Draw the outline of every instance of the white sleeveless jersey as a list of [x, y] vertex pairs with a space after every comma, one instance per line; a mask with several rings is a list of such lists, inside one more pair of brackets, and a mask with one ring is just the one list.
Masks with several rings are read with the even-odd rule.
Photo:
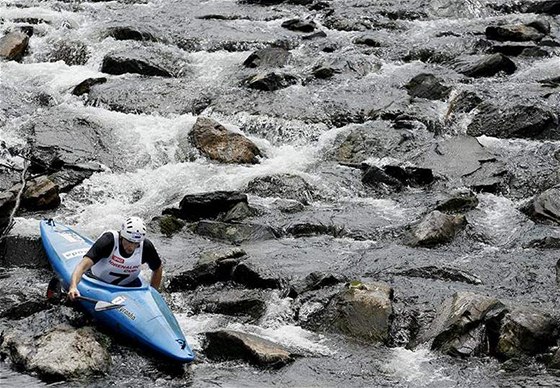
[[111, 231], [114, 238], [114, 249], [109, 257], [103, 258], [91, 267], [91, 271], [94, 276], [108, 283], [118, 285], [127, 285], [136, 279], [139, 275], [141, 270], [143, 247], [143, 240], [130, 257], [126, 258], [120, 253], [119, 244], [119, 236], [117, 231]]

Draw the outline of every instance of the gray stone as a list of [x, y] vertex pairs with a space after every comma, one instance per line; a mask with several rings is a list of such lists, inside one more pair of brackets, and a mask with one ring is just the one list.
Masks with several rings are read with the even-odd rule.
[[436, 210], [430, 213], [421, 220], [418, 224], [413, 227], [412, 234], [412, 238], [410, 242], [410, 246], [425, 246], [429, 247], [448, 242], [452, 240], [459, 231], [463, 229], [466, 224], [466, 218], [462, 215], [450, 215], [442, 213]]
[[8, 60], [14, 60], [19, 61], [24, 55], [29, 43], [29, 36], [21, 32], [11, 32], [4, 36], [0, 40], [0, 58]]

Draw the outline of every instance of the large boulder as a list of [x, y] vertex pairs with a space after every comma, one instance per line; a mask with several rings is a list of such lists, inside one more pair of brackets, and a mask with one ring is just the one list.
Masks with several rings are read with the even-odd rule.
[[258, 158], [263, 155], [258, 147], [248, 139], [242, 135], [228, 130], [222, 125], [212, 119], [204, 117], [199, 117], [189, 134], [189, 138], [193, 146], [199, 150], [202, 154], [210, 159], [223, 163], [252, 164], [260, 163]]
[[60, 205], [61, 201], [59, 194], [59, 187], [46, 177], [43, 176], [30, 180], [27, 184], [22, 197], [22, 206], [29, 210], [43, 210], [56, 208]]
[[447, 354], [461, 357], [491, 354], [494, 350], [497, 340], [499, 325], [502, 318], [507, 312], [505, 306], [497, 299], [468, 292], [459, 292], [446, 299], [436, 313], [436, 317], [431, 324], [424, 328], [418, 337], [417, 344], [431, 342], [431, 348], [439, 350]]
[[7, 34], [0, 39], [0, 59], [20, 61], [28, 47], [29, 43], [29, 36], [21, 32], [15, 31]]
[[412, 246], [421, 246], [430, 247], [451, 241], [459, 231], [463, 229], [466, 224], [466, 218], [462, 215], [451, 215], [442, 213], [436, 210], [430, 213], [426, 216], [416, 225], [412, 228], [412, 237], [409, 243]]
[[557, 116], [551, 110], [537, 106], [519, 105], [509, 107], [499, 106], [495, 106], [491, 104], [483, 104], [479, 109], [467, 129], [467, 134], [473, 136], [479, 136], [483, 135], [504, 138], [519, 138], [560, 140], [560, 130]]
[[550, 316], [534, 309], [521, 309], [519, 308], [512, 311], [505, 316], [502, 322], [499, 339], [497, 345], [497, 352], [498, 356], [506, 359], [524, 356], [525, 355], [534, 355], [545, 352], [555, 345], [559, 335], [559, 324]]
[[221, 330], [219, 331], [206, 333], [205, 353], [209, 358], [219, 360], [245, 360], [257, 366], [268, 368], [280, 368], [292, 362], [294, 358], [288, 349], [281, 345], [255, 335], [232, 330]]
[[410, 80], [408, 84], [405, 85], [409, 95], [413, 97], [424, 98], [432, 100], [445, 100], [448, 96], [451, 90], [451, 88], [442, 84], [439, 79], [432, 74], [419, 74]]

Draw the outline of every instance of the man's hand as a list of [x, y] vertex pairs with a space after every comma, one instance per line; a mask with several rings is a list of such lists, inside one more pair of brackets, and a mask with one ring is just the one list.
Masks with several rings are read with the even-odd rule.
[[70, 287], [70, 288], [67, 294], [70, 300], [73, 301], [78, 297], [81, 295], [76, 287]]

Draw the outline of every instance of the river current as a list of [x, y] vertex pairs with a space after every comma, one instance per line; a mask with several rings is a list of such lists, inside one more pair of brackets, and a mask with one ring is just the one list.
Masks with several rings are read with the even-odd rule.
[[[440, 302], [455, 291], [470, 290], [560, 313], [554, 276], [557, 252], [526, 249], [523, 244], [540, 229], [517, 209], [527, 197], [492, 193], [478, 193], [479, 206], [469, 214], [470, 233], [447, 245], [431, 249], [407, 247], [391, 235], [419, 218], [439, 197], [415, 188], [396, 195], [373, 195], [361, 185], [357, 171], [328, 159], [340, 137], [362, 123], [337, 123], [331, 118], [323, 120], [330, 107], [344, 106], [352, 113], [392, 105], [404, 93], [400, 86], [427, 69], [438, 75], [458, 78], [450, 71], [418, 61], [402, 61], [404, 54], [419, 48], [435, 48], [450, 53], [461, 53], [473, 47], [459, 36], [481, 35], [487, 25], [513, 17], [496, 10], [512, 1], [405, 1], [393, 6], [379, 1], [328, 1], [339, 15], [376, 25], [369, 30], [382, 44], [381, 49], [357, 48], [352, 39], [364, 33], [356, 29], [336, 29], [303, 1], [262, 5], [226, 0], [65, 1], [45, 0], [0, 0], [1, 33], [31, 24], [34, 31], [28, 52], [21, 61], [0, 62], [0, 97], [9, 107], [14, 90], [32, 100], [39, 95], [49, 96], [49, 107], [21, 104], [11, 107], [9, 119], [0, 120], [0, 140], [11, 146], [27, 144], [19, 129], [28, 121], [43, 114], [85, 118], [111, 130], [116, 161], [62, 196], [62, 206], [48, 213], [18, 217], [13, 233], [38, 235], [38, 220], [49, 215], [93, 237], [118, 225], [124, 216], [132, 214], [150, 220], [188, 194], [221, 190], [243, 190], [253, 178], [286, 173], [302, 176], [318, 190], [318, 199], [296, 216], [266, 212], [275, 198], [249, 196], [249, 203], [262, 210], [259, 222], [282, 225], [301, 221], [343, 226], [365, 233], [360, 239], [320, 236], [252, 242], [242, 246], [249, 256], [275, 272], [293, 279], [320, 270], [339, 272], [354, 278], [386, 281], [395, 287], [397, 298], [420, 305]], [[239, 362], [212, 362], [203, 358], [182, 370], [171, 370], [123, 343], [112, 354], [113, 364], [110, 374], [83, 382], [60, 382], [53, 386], [220, 387], [520, 387], [560, 385], [560, 378], [535, 361], [515, 369], [492, 358], [457, 359], [422, 347], [413, 350], [366, 344], [345, 337], [305, 330], [294, 321], [291, 300], [277, 295], [268, 301], [267, 314], [256, 324], [240, 324], [218, 314], [191, 314], [176, 294], [174, 312], [193, 350], [201, 352], [203, 332], [226, 327], [257, 334], [305, 354], [281, 370], [264, 370]], [[314, 19], [341, 56], [352, 62], [357, 75], [340, 74], [340, 82], [304, 82], [269, 93], [249, 96], [238, 83], [241, 64], [253, 51], [282, 40], [293, 56], [286, 69], [304, 80], [318, 52], [313, 40], [299, 40], [302, 35], [279, 27], [283, 21], [296, 17]], [[138, 93], [139, 112], [123, 111], [70, 94], [72, 88], [87, 78], [108, 77], [100, 71], [102, 60], [109, 53], [147, 48], [173, 69], [176, 81], [154, 87], [135, 75], [110, 76], [124, 81], [122, 95]], [[197, 114], [180, 112], [177, 99], [212, 95], [215, 102], [199, 114], [213, 118], [229, 129], [249, 137], [267, 156], [257, 165], [229, 165], [181, 156], [180, 144], [197, 119]], [[539, 101], [523, 85], [533, 80], [560, 76], [559, 52], [537, 60], [520, 59], [514, 76], [472, 80], [472, 87], [498, 99], [516, 98], [520, 101]], [[184, 233], [169, 239], [156, 232], [152, 238], [169, 268], [190, 268], [204, 251], [229, 245]], [[518, 159], [535, 164], [558, 149], [558, 142], [480, 137], [478, 142], [507, 161]], [[475, 273], [483, 282], [479, 285], [397, 276], [393, 272], [412, 265], [445, 265]], [[0, 387], [43, 387], [47, 384], [0, 361]], [[153, 32], [159, 39], [153, 42], [118, 40], [104, 34], [112, 26], [131, 26]], [[55, 46], [68, 40], [86, 47], [81, 63], [69, 64], [52, 57]], [[447, 104], [438, 100], [427, 108], [434, 116], [445, 117]], [[463, 134], [470, 117], [454, 123], [448, 135]], [[369, 164], [381, 164], [397, 155], [369, 156]], [[437, 135], [422, 129], [414, 129], [416, 138], [432, 139]], [[560, 236], [560, 228], [547, 226], [548, 234]], [[397, 18], [389, 15], [413, 15], [419, 11], [423, 17]], [[557, 38], [560, 20], [550, 18]], [[536, 15], [518, 14], [517, 20], [528, 21]], [[443, 31], [449, 39], [430, 40]], [[202, 18], [206, 15], [231, 16], [227, 18]], [[559, 99], [541, 102], [553, 106]]]

